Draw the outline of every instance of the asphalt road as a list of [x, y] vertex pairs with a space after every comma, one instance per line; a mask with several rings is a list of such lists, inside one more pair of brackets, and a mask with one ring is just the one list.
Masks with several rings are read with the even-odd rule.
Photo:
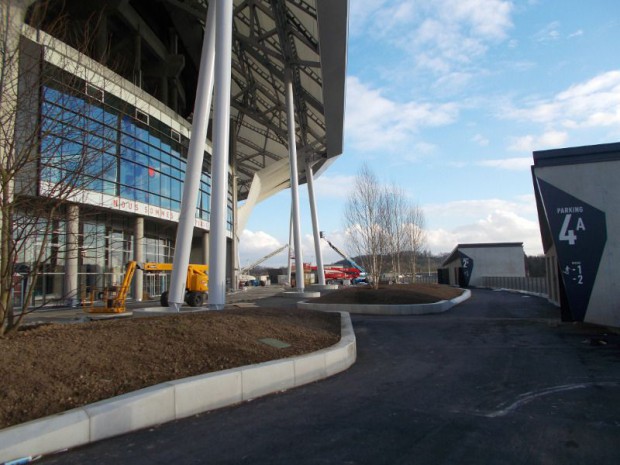
[[400, 464], [620, 464], [620, 336], [602, 334], [602, 328], [559, 322], [559, 311], [542, 299], [505, 292], [474, 290], [470, 299], [446, 313], [432, 316], [385, 317], [353, 316], [359, 358], [350, 370], [323, 381], [235, 406], [104, 441], [40, 460], [41, 464]]

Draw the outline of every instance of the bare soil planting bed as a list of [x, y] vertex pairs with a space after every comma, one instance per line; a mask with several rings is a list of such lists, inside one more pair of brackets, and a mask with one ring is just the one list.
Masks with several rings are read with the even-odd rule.
[[[0, 340], [2, 359], [0, 366], [0, 429], [171, 380], [307, 353], [336, 344], [340, 339], [340, 315], [305, 310], [254, 308], [176, 315], [153, 318], [129, 319], [71, 324], [50, 324], [20, 331]], [[291, 345], [285, 348], [275, 348], [259, 340], [265, 338], [275, 339]]]
[[443, 300], [449, 300], [457, 297], [462, 294], [463, 290], [444, 285], [434, 284], [393, 284], [391, 285], [380, 285], [379, 289], [375, 289], [371, 286], [357, 286], [341, 289], [324, 295], [318, 298], [307, 300], [311, 303], [338, 304], [394, 305], [417, 304], [423, 304], [434, 303]]
[[[48, 324], [22, 330], [0, 339], [1, 362], [0, 367], [0, 429], [164, 382], [196, 375], [308, 353], [333, 345], [340, 340], [340, 315], [292, 308], [268, 307], [175, 315], [152, 318], [140, 318], [65, 324]], [[396, 304], [431, 303], [460, 296], [463, 290], [432, 284], [382, 286], [377, 290], [368, 287], [352, 287], [333, 292], [312, 301], [327, 303]], [[278, 349], [259, 340], [266, 338], [275, 339], [291, 346]]]

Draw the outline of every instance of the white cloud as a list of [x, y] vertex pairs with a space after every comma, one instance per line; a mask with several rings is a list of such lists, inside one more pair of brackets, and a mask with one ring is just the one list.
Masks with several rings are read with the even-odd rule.
[[[524, 242], [525, 253], [532, 254], [542, 253], [539, 225], [536, 216], [536, 207], [533, 195], [519, 196], [512, 201], [496, 199], [474, 200], [468, 200], [429, 205], [424, 207], [427, 222], [430, 226], [427, 230], [427, 238], [429, 247], [433, 253], [448, 252], [459, 243], [498, 242]], [[448, 224], [457, 224], [460, 226], [449, 226]]]
[[454, 122], [458, 114], [458, 106], [454, 103], [433, 104], [429, 103], [407, 102], [398, 102], [385, 97], [381, 89], [372, 88], [364, 84], [356, 77], [348, 77], [347, 82], [347, 104], [345, 121], [347, 138], [357, 151], [367, 151], [380, 150], [392, 152], [396, 149], [405, 153], [414, 136], [420, 127], [444, 126]]
[[484, 199], [460, 200], [436, 204], [428, 204], [423, 206], [425, 215], [439, 221], [450, 220], [452, 224], [466, 223], [476, 220], [482, 216], [486, 216], [494, 211], [512, 211], [531, 216], [536, 214], [535, 200], [533, 195], [522, 195], [511, 200], [497, 199]]
[[329, 172], [322, 175], [315, 180], [315, 198], [325, 198], [336, 199], [334, 198], [346, 199], [350, 192], [349, 187], [353, 185], [355, 181], [355, 175], [330, 175]]
[[[513, 7], [511, 2], [500, 0], [429, 0], [423, 3], [425, 20], [418, 24], [410, 22], [406, 25], [410, 32], [402, 35], [399, 44], [404, 50], [412, 50], [416, 58], [437, 57], [443, 65], [441, 69], [435, 65], [428, 68], [438, 71], [445, 71], [471, 62], [472, 58], [483, 55], [491, 44], [504, 40], [508, 31], [512, 26], [511, 15]], [[417, 63], [427, 67], [431, 62], [425, 60]]]
[[531, 166], [533, 162], [531, 156], [529, 157], [517, 157], [513, 158], [497, 159], [483, 160], [476, 163], [480, 166], [495, 168], [504, 170], [517, 171], [529, 171]]
[[432, 2], [438, 4], [443, 18], [450, 20], [455, 20], [470, 27], [473, 34], [478, 36], [496, 39], [501, 39], [506, 38], [507, 30], [512, 27], [511, 15], [513, 8], [512, 2], [499, 0], [448, 0], [441, 2]]
[[470, 84], [475, 75], [469, 72], [450, 72], [439, 77], [433, 84], [433, 88], [440, 90], [443, 95], [453, 95], [467, 88]]
[[[465, 200], [422, 206], [426, 221], [427, 246], [434, 253], [449, 252], [459, 243], [486, 242], [524, 242], [525, 253], [532, 254], [542, 253], [541, 241], [534, 195], [528, 194], [515, 197], [511, 200], [491, 199]], [[280, 247], [283, 243], [265, 232], [244, 230], [240, 243], [240, 253], [241, 267], [246, 266]], [[346, 254], [350, 253], [346, 231], [340, 230], [326, 231], [326, 237]], [[302, 248], [304, 262], [316, 263], [316, 258], [312, 234], [304, 234], [302, 238]], [[324, 263], [329, 264], [339, 261], [343, 258], [328, 246], [325, 240], [320, 241]], [[287, 262], [287, 252], [283, 252], [261, 264], [264, 266], [285, 266]]]
[[563, 131], [549, 131], [538, 136], [528, 135], [516, 138], [513, 139], [509, 147], [509, 150], [530, 153], [535, 150], [551, 148], [558, 148], [564, 146], [568, 138], [568, 133]]
[[356, 0], [350, 3], [350, 31], [351, 35], [361, 34], [369, 27], [368, 23], [372, 21], [376, 16], [376, 12], [382, 8], [383, 9], [388, 0]]
[[498, 116], [507, 118], [540, 123], [555, 127], [563, 127], [567, 129], [575, 129], [597, 127], [607, 127], [620, 124], [620, 70], [614, 70], [597, 75], [585, 82], [576, 84], [548, 99], [538, 99], [527, 103], [518, 108], [508, 106], [503, 108]]
[[[242, 268], [248, 266], [276, 250], [284, 245], [274, 237], [267, 233], [262, 231], [252, 231], [245, 229], [240, 239], [239, 248], [240, 265]], [[309, 262], [316, 265], [316, 257], [314, 243], [314, 239], [312, 234], [304, 234], [301, 241], [302, 247], [302, 257], [304, 262]], [[342, 257], [335, 252], [327, 243], [324, 239], [320, 243], [324, 264], [330, 264], [342, 260]], [[288, 249], [260, 263], [260, 266], [269, 267], [278, 267], [287, 265], [288, 255]], [[347, 241], [346, 234], [340, 231], [327, 232], [327, 238], [335, 245], [347, 254], [346, 245]]]
[[545, 42], [558, 40], [560, 37], [560, 31], [559, 33], [560, 24], [557, 20], [548, 24], [540, 30], [534, 34], [534, 39], [538, 42]]
[[457, 244], [468, 243], [518, 242], [524, 242], [524, 252], [529, 255], [537, 255], [542, 253], [540, 234], [537, 222], [528, 221], [513, 214], [498, 212], [477, 222], [452, 230], [439, 229], [426, 231], [428, 245], [432, 253], [450, 252]]
[[477, 134], [473, 136], [471, 140], [481, 146], [488, 146], [489, 144], [489, 139], [480, 134]]
[[584, 31], [580, 29], [571, 34], [567, 37], [569, 38], [578, 37], [583, 35], [584, 33]]
[[[283, 245], [274, 237], [262, 231], [252, 231], [245, 229], [240, 237], [239, 246], [240, 266], [245, 267], [265, 256], [273, 252]], [[281, 254], [263, 263], [262, 266], [268, 266], [275, 262], [280, 263], [286, 263], [286, 252], [282, 252]]]
[[369, 35], [375, 40], [384, 41], [411, 54], [417, 67], [445, 73], [470, 62], [472, 58], [479, 56], [485, 53], [490, 45], [506, 39], [509, 31], [512, 27], [513, 2], [506, 0], [356, 0], [351, 3], [351, 19], [350, 30], [352, 35]]

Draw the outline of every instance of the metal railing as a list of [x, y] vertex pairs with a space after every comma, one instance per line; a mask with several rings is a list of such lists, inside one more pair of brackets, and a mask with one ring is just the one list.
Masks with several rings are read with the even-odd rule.
[[503, 289], [518, 290], [543, 295], [547, 295], [548, 292], [546, 278], [542, 277], [482, 277], [480, 287], [486, 287], [496, 289]]

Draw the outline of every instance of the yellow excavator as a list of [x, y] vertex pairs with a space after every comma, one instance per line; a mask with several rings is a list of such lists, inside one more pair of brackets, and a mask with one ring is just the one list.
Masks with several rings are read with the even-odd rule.
[[[126, 270], [121, 285], [110, 288], [106, 288], [98, 294], [104, 302], [104, 306], [94, 306], [96, 289], [92, 291], [91, 300], [92, 304], [86, 311], [89, 313], [122, 313], [126, 311], [126, 298], [130, 288], [136, 269], [153, 272], [162, 271], [172, 271], [172, 263], [158, 263], [150, 262], [139, 264], [135, 261], [129, 261], [126, 266]], [[206, 301], [208, 294], [208, 265], [190, 264], [188, 268], [186, 284], [185, 302], [190, 306], [195, 307], [199, 307]], [[168, 307], [168, 291], [164, 291], [160, 298], [160, 304], [164, 307]]]

